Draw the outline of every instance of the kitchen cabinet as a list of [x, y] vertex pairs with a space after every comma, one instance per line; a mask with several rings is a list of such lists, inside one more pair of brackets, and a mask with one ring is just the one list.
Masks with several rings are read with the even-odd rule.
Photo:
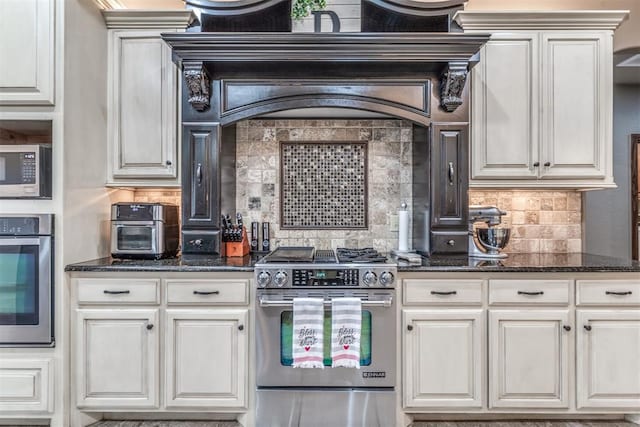
[[490, 310], [489, 314], [490, 408], [569, 408], [569, 366], [571, 342], [571, 332], [569, 310]]
[[247, 276], [200, 274], [195, 273], [179, 275], [139, 274], [104, 274], [82, 274], [72, 277], [72, 301], [75, 336], [72, 343], [73, 365], [72, 379], [76, 385], [76, 405], [79, 410], [109, 412], [133, 410], [175, 411], [244, 412], [247, 408], [249, 383], [249, 301], [250, 283]]
[[161, 38], [161, 33], [183, 31], [193, 19], [191, 11], [139, 11], [112, 10], [102, 12], [109, 31], [108, 58], [108, 170], [107, 185], [158, 186], [164, 187], [179, 186], [179, 145], [180, 141], [178, 129], [179, 69], [171, 60], [171, 50]]
[[6, 358], [2, 357], [0, 361], [0, 412], [5, 413], [16, 412], [34, 414], [54, 412], [54, 363], [52, 358]]
[[430, 409], [481, 409], [485, 401], [483, 393], [486, 375], [484, 367], [486, 358], [486, 310], [482, 309], [484, 280], [436, 280], [408, 279], [402, 281], [404, 305], [408, 308], [402, 310], [403, 388], [403, 407], [418, 411]]
[[640, 281], [636, 278], [632, 280], [577, 280], [576, 340], [577, 352], [577, 406], [579, 410], [599, 409], [627, 409], [633, 412], [640, 410], [640, 290]]
[[160, 362], [159, 345], [159, 309], [77, 309], [76, 314], [76, 351], [75, 355], [76, 377], [76, 402], [78, 407], [95, 409], [106, 408], [159, 408], [159, 366]]
[[165, 312], [167, 333], [165, 353], [166, 357], [166, 375], [165, 399], [167, 407], [175, 408], [220, 406], [225, 407], [246, 407], [245, 377], [248, 373], [248, 338], [245, 330], [248, 319], [248, 310], [209, 309], [205, 310], [187, 309], [170, 309]]
[[[587, 15], [582, 12], [557, 12], [526, 14], [479, 12], [459, 12], [456, 18], [466, 32], [492, 33], [492, 37], [480, 51], [480, 62], [471, 70], [471, 163], [471, 187], [560, 188], [601, 188], [614, 187], [612, 163], [612, 39], [613, 31], [625, 16], [623, 12], [605, 12]], [[575, 25], [557, 26], [561, 20]]]
[[53, 105], [55, 90], [55, 24], [56, 0], [2, 0], [0, 4], [0, 55], [2, 62], [0, 69], [0, 105]]

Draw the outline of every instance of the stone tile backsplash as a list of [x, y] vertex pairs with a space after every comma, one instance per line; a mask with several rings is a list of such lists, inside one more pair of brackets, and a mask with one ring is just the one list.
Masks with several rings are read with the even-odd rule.
[[[244, 121], [237, 123], [236, 196], [237, 208], [248, 224], [252, 221], [271, 223], [272, 246], [314, 246], [320, 249], [343, 247], [373, 247], [386, 252], [397, 246], [397, 231], [390, 231], [391, 215], [395, 215], [401, 203], [411, 199], [411, 152], [412, 128], [411, 123], [399, 120], [254, 120]], [[359, 141], [368, 143], [367, 167], [368, 177], [368, 228], [359, 230], [282, 230], [279, 223], [280, 213], [279, 187], [281, 183], [280, 160], [280, 141]]]
[[559, 253], [580, 252], [582, 248], [581, 207], [581, 193], [576, 191], [540, 191], [518, 190], [469, 190], [469, 201], [471, 205], [494, 205], [509, 213], [502, 220], [512, 228], [512, 233], [510, 241], [506, 248], [506, 252], [519, 253], [533, 252], [552, 253]]

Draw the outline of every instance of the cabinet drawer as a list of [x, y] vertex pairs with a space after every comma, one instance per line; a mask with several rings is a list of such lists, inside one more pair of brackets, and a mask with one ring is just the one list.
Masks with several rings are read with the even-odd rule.
[[54, 372], [52, 359], [0, 359], [0, 413], [4, 411], [11, 412], [19, 412], [52, 413], [54, 406], [53, 390]]
[[570, 280], [489, 280], [489, 304], [560, 304], [564, 305], [569, 304]]
[[577, 280], [577, 305], [595, 305], [599, 304], [610, 305], [640, 305], [640, 280]]
[[174, 304], [248, 304], [248, 300], [249, 280], [167, 280], [167, 304]]
[[469, 280], [437, 280], [415, 279], [405, 279], [403, 282], [403, 292], [404, 304], [408, 305], [415, 304], [449, 304], [478, 305], [482, 303], [482, 291], [484, 281], [479, 279]]
[[83, 278], [81, 279], [76, 279], [78, 300], [78, 304], [160, 304], [160, 279], [156, 278], [144, 279], [120, 279], [98, 278]]

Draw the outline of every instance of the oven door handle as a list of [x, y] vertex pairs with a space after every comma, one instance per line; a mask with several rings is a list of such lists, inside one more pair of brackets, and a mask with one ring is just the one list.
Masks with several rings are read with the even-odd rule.
[[[262, 307], [293, 307], [293, 300], [273, 300], [263, 297], [259, 297], [259, 305]], [[388, 297], [382, 300], [365, 300], [361, 301], [362, 307], [382, 307], [387, 308], [391, 307], [393, 299], [392, 297]], [[332, 300], [325, 300], [323, 305], [328, 306], [332, 304]]]
[[0, 246], [7, 246], [30, 245], [41, 245], [41, 242], [40, 238], [21, 238], [23, 237], [14, 238], [10, 236], [2, 236], [0, 239]]

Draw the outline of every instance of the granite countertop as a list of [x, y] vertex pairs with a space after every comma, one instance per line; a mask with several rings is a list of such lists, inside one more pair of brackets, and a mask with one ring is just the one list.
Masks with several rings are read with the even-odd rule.
[[[403, 272], [636, 272], [640, 272], [640, 262], [583, 253], [554, 254], [528, 253], [526, 254], [511, 254], [508, 258], [496, 261], [470, 259], [465, 255], [438, 255], [423, 259], [421, 265], [410, 265], [402, 261], [398, 262], [398, 271]], [[255, 263], [265, 254], [254, 254], [239, 258], [228, 258], [213, 256], [193, 255], [157, 260], [120, 260], [107, 257], [66, 266], [65, 271], [103, 272], [245, 272], [253, 272]]]

